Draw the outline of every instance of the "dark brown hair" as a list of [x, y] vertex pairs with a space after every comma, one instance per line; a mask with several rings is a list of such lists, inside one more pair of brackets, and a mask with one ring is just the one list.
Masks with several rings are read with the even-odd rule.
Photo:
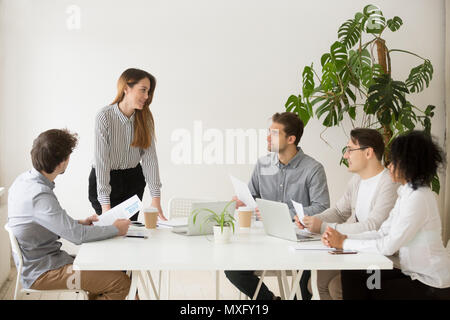
[[285, 133], [288, 137], [294, 135], [296, 138], [294, 145], [298, 145], [302, 136], [304, 128], [304, 125], [302, 121], [295, 113], [291, 112], [284, 112], [282, 113], [275, 113], [272, 117], [272, 121], [283, 125]]
[[130, 145], [144, 149], [148, 148], [151, 144], [152, 138], [154, 134], [154, 119], [149, 107], [152, 101], [154, 92], [156, 85], [156, 78], [148, 72], [139, 69], [129, 68], [122, 73], [117, 84], [117, 94], [112, 104], [120, 103], [124, 99], [125, 93], [125, 89], [127, 86], [131, 88], [141, 80], [145, 78], [149, 79], [150, 83], [150, 87], [147, 100], [142, 110], [135, 110], [134, 131], [133, 141]]
[[350, 132], [352, 142], [361, 146], [359, 147], [368, 147], [372, 148], [378, 160], [381, 161], [383, 156], [385, 147], [382, 135], [378, 131], [374, 129], [364, 128], [355, 128]]
[[44, 171], [49, 174], [53, 173], [55, 169], [59, 164], [67, 159], [73, 151], [77, 144], [77, 134], [72, 134], [66, 129], [52, 129], [42, 133], [34, 140], [31, 155], [33, 167], [40, 172]]

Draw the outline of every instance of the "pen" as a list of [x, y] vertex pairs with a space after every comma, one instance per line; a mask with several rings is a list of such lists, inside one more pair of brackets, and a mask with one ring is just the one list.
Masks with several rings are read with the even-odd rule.
[[140, 238], [147, 239], [148, 237], [147, 236], [143, 236], [131, 235], [127, 235], [124, 237], [136, 238]]

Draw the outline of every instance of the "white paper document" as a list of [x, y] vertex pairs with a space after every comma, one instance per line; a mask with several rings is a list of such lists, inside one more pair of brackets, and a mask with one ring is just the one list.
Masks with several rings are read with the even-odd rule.
[[172, 219], [166, 221], [160, 220], [157, 221], [158, 226], [170, 227], [174, 227], [187, 226], [188, 224], [188, 217], [184, 217], [180, 218], [176, 218]]
[[312, 251], [333, 251], [336, 249], [327, 247], [321, 243], [305, 244], [307, 243], [303, 244], [290, 246], [290, 249], [293, 251], [299, 250]]
[[291, 199], [291, 203], [292, 202], [297, 216], [301, 224], [304, 226], [303, 222], [304, 214], [303, 205], [300, 203], [296, 202]]
[[107, 211], [98, 217], [99, 220], [92, 223], [96, 226], [106, 226], [111, 225], [118, 219], [129, 219], [136, 213], [142, 209], [142, 204], [138, 196], [134, 194], [134, 196], [125, 201], [111, 209]]
[[245, 205], [252, 208], [256, 208], [257, 206], [255, 201], [251, 194], [247, 184], [246, 184], [238, 179], [230, 175], [230, 178], [234, 188], [235, 192], [236, 195], [239, 200], [245, 203]]

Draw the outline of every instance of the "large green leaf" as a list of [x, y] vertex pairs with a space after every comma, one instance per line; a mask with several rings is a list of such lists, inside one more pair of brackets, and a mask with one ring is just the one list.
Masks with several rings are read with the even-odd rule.
[[369, 88], [374, 84], [375, 84], [375, 79], [380, 77], [384, 74], [383, 71], [382, 67], [378, 64], [373, 64], [372, 66], [364, 65], [363, 64], [361, 75], [361, 81], [364, 87]]
[[397, 128], [401, 130], [401, 131], [405, 131], [404, 130], [399, 126], [405, 127], [409, 130], [413, 130], [415, 127], [417, 122], [417, 118], [412, 108], [414, 107], [412, 105], [408, 100], [405, 105], [403, 107], [399, 116], [398, 122], [397, 122], [400, 126], [399, 125]]
[[303, 103], [300, 94], [299, 96], [291, 95], [285, 104], [286, 111], [291, 112], [293, 112], [297, 114], [304, 124], [306, 126], [312, 116], [312, 109], [308, 106]]
[[322, 68], [329, 62], [331, 61], [331, 57], [330, 53], [326, 53], [322, 55], [321, 60], [321, 64]]
[[431, 187], [432, 191], [433, 191], [437, 194], [439, 194], [440, 190], [440, 183], [439, 178], [436, 174], [435, 176], [433, 176], [431, 183]]
[[436, 108], [435, 107], [434, 105], [428, 105], [424, 113], [425, 113], [426, 116], [432, 117], [434, 116], [434, 112], [432, 111]]
[[354, 102], [356, 102], [356, 96], [352, 91], [350, 87], [347, 87], [345, 90], [345, 92], [350, 99]]
[[331, 58], [336, 66], [336, 70], [339, 71], [343, 69], [346, 65], [347, 61], [347, 52], [346, 48], [341, 42], [337, 41], [332, 44], [330, 52], [331, 56]]
[[384, 124], [389, 124], [393, 115], [397, 120], [402, 107], [407, 103], [404, 95], [408, 90], [403, 82], [399, 81], [395, 81], [388, 75], [383, 75], [383, 76], [375, 79], [375, 83], [369, 88], [368, 95], [369, 93], [368, 102], [369, 106], [367, 110], [368, 114], [376, 114], [380, 122]]
[[374, 5], [367, 5], [364, 9], [363, 11], [364, 17], [361, 23], [367, 33], [376, 34], [380, 34], [384, 29], [386, 24], [386, 20], [381, 11], [380, 8]]
[[373, 76], [371, 64], [371, 57], [369, 51], [366, 49], [359, 51], [350, 50], [349, 52], [348, 65], [351, 71], [350, 75], [351, 79], [351, 83], [357, 87], [359, 87], [360, 81], [364, 79], [363, 84], [366, 88], [368, 88], [367, 84], [372, 80]]
[[322, 90], [326, 92], [329, 91], [338, 84], [338, 76], [336, 72], [336, 67], [332, 60], [325, 64], [322, 71], [322, 75], [321, 86]]
[[314, 80], [314, 74], [312, 68], [312, 64], [310, 68], [310, 66], [305, 66], [302, 74], [303, 80], [303, 85], [302, 89], [304, 98], [308, 98], [311, 95], [314, 90], [314, 85], [315, 87]]
[[[340, 101], [339, 99], [330, 97], [331, 98], [326, 99], [323, 104], [320, 105], [316, 110], [316, 116], [320, 119], [322, 115], [327, 114], [323, 122], [323, 126], [330, 127], [338, 124], [338, 114], [339, 110], [340, 106]], [[339, 108], [336, 108], [337, 105]]]
[[360, 39], [361, 35], [361, 27], [360, 22], [356, 19], [349, 19], [343, 24], [341, 26], [338, 31], [338, 37], [341, 43], [349, 49], [353, 47]]
[[433, 66], [429, 60], [425, 60], [424, 63], [412, 69], [406, 81], [406, 85], [410, 92], [421, 92], [424, 88], [424, 82], [427, 88], [428, 87], [433, 75]]
[[403, 23], [402, 19], [400, 17], [396, 16], [392, 19], [390, 19], [387, 21], [387, 25], [391, 31], [395, 32], [396, 31], [400, 28]]

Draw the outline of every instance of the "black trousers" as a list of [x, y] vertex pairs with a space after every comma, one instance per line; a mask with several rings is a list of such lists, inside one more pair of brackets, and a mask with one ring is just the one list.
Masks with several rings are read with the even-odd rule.
[[[141, 165], [139, 164], [135, 168], [120, 170], [110, 170], [110, 183], [111, 187], [110, 202], [112, 208], [136, 194], [142, 202], [142, 200], [146, 184]], [[102, 215], [102, 209], [97, 197], [97, 182], [95, 170], [93, 167], [89, 176], [89, 200], [98, 215]], [[135, 221], [137, 220], [139, 212], [138, 212], [129, 219]]]
[[344, 300], [435, 300], [450, 300], [450, 288], [441, 289], [432, 287], [422, 283], [418, 280], [413, 280], [408, 276], [404, 274], [397, 268], [392, 270], [379, 270], [378, 289], [377, 286], [376, 274], [372, 273], [368, 273], [364, 270], [345, 270], [341, 271], [341, 280]]
[[[226, 276], [232, 284], [236, 286], [239, 290], [252, 299], [259, 281], [259, 277], [254, 274], [254, 271], [225, 271]], [[309, 292], [307, 288], [308, 281], [311, 274], [309, 270], [304, 270], [300, 282], [301, 293], [304, 300], [310, 300], [312, 295]], [[274, 295], [263, 282], [260, 288], [260, 290], [256, 299], [259, 300], [273, 300]]]

